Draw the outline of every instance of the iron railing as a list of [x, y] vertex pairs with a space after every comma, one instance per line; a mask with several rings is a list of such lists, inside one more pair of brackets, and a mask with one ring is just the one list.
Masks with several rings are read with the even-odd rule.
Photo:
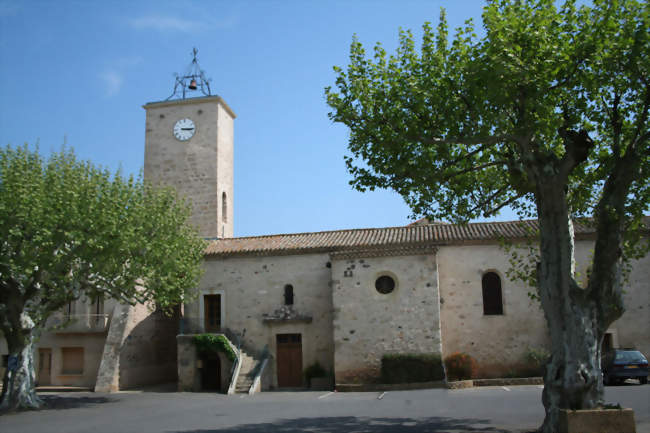
[[58, 313], [49, 317], [46, 326], [59, 333], [72, 332], [104, 332], [109, 328], [110, 314], [74, 314]]

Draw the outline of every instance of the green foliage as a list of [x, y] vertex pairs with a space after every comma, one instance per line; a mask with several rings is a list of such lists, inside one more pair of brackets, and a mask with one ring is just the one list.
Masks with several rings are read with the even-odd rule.
[[548, 362], [550, 357], [550, 353], [544, 348], [537, 348], [529, 347], [526, 352], [524, 357], [527, 364], [538, 373], [537, 375], [541, 376], [544, 370], [545, 366]]
[[[346, 70], [336, 66], [336, 88], [327, 87], [325, 92], [332, 120], [350, 127], [349, 151], [346, 161], [355, 189], [390, 188], [400, 193], [416, 216], [463, 221], [495, 215], [507, 205], [523, 216], [535, 216], [536, 183], [555, 176], [566, 177], [567, 197], [573, 215], [591, 214], [602, 196], [604, 182], [622, 155], [636, 154], [638, 161], [626, 208], [631, 229], [650, 204], [648, 141], [648, 77], [650, 73], [650, 5], [633, 0], [594, 1], [592, 7], [578, 7], [570, 0], [558, 9], [553, 0], [531, 1], [501, 1], [489, 1], [482, 16], [486, 37], [477, 39], [471, 20], [450, 39], [444, 10], [436, 30], [425, 22], [421, 44], [418, 50], [410, 31], [400, 31], [397, 53], [389, 56], [379, 42], [369, 55], [355, 36], [350, 47], [350, 63]], [[577, 143], [587, 136], [589, 145], [582, 149]], [[637, 238], [630, 234], [632, 244]]]
[[383, 383], [409, 383], [435, 381], [444, 380], [444, 372], [440, 356], [435, 354], [387, 354], [382, 357], [381, 364], [381, 377]]
[[[594, 0], [578, 7], [575, 0], [567, 0], [558, 7], [556, 0], [489, 0], [482, 15], [485, 37], [477, 38], [470, 20], [450, 38], [443, 10], [437, 29], [425, 22], [419, 49], [410, 31], [400, 31], [398, 49], [389, 56], [379, 43], [370, 55], [355, 37], [352, 41], [348, 68], [335, 67], [336, 85], [325, 89], [330, 119], [350, 128], [346, 165], [352, 177], [351, 186], [361, 191], [385, 188], [399, 192], [416, 217], [424, 216], [464, 223], [475, 218], [496, 216], [503, 207], [511, 207], [521, 217], [536, 217], [539, 222], [539, 248], [514, 256], [512, 279], [521, 279], [539, 288], [531, 296], [539, 297], [551, 330], [554, 358], [564, 371], [560, 380], [547, 388], [545, 432], [557, 430], [557, 405], [574, 408], [593, 406], [602, 395], [601, 381], [591, 376], [578, 391], [569, 378], [583, 373], [564, 348], [581, 338], [592, 340], [623, 314], [624, 262], [646, 255], [650, 248], [642, 217], [650, 208], [650, 2], [635, 0]], [[573, 272], [574, 252], [571, 218], [591, 216], [597, 239], [587, 284], [579, 284]], [[583, 350], [584, 358], [597, 365], [594, 354]]]
[[316, 377], [327, 377], [327, 371], [322, 367], [318, 361], [316, 361], [304, 370], [304, 375], [307, 383], [309, 383], [310, 379]]
[[469, 355], [465, 353], [456, 352], [446, 357], [444, 361], [447, 376], [448, 380], [467, 380], [475, 377], [478, 367], [475, 359]]
[[26, 146], [16, 148], [8, 147], [0, 149], [0, 236], [3, 240], [0, 256], [0, 329], [7, 335], [12, 334], [21, 327], [16, 318], [23, 312], [34, 321], [37, 329], [42, 327], [50, 314], [63, 308], [68, 302], [84, 297], [89, 299], [112, 298], [126, 303], [151, 302], [163, 310], [169, 310], [190, 295], [187, 290], [196, 286], [200, 277], [204, 242], [188, 224], [189, 208], [169, 189], [156, 189], [139, 179], [123, 177], [120, 172], [113, 174], [86, 161], [78, 161], [71, 150], [64, 150], [46, 159]]
[[216, 354], [220, 352], [225, 354], [228, 359], [233, 363], [238, 358], [232, 349], [225, 336], [212, 334], [200, 334], [193, 336], [192, 341], [197, 348], [197, 352], [201, 355], [207, 355]]
[[500, 246], [508, 256], [509, 266], [505, 273], [508, 278], [512, 281], [520, 281], [532, 289], [528, 294], [530, 299], [536, 301], [540, 300], [538, 289], [537, 272], [537, 265], [540, 261], [539, 240], [539, 231], [534, 229], [529, 225], [524, 222], [519, 222], [520, 226], [527, 235], [525, 239], [513, 242], [513, 241], [502, 236], [499, 240]]

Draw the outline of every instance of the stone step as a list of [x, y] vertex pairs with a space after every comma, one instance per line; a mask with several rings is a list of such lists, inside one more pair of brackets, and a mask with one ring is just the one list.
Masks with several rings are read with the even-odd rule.
[[235, 393], [248, 393], [248, 392], [254, 381], [254, 371], [259, 361], [242, 350], [241, 350], [240, 354], [241, 358], [241, 365], [237, 382], [235, 388]]

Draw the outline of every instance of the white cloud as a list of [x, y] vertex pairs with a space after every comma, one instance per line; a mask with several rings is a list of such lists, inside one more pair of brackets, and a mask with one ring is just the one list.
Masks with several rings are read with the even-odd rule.
[[122, 74], [114, 70], [107, 70], [100, 75], [105, 84], [106, 96], [112, 96], [119, 92], [122, 86], [124, 80]]
[[187, 20], [179, 18], [152, 15], [132, 19], [128, 21], [132, 27], [138, 29], [152, 29], [160, 31], [168, 31], [170, 30], [175, 31], [190, 32], [201, 28], [204, 24], [198, 21]]
[[116, 94], [120, 91], [125, 80], [125, 76], [129, 69], [136, 66], [142, 62], [142, 58], [138, 56], [133, 56], [129, 57], [125, 57], [119, 58], [111, 62], [110, 67], [106, 68], [99, 76], [104, 83], [105, 93], [108, 98]]

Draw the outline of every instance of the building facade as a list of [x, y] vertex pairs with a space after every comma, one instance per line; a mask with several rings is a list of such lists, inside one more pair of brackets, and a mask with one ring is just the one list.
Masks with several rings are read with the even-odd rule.
[[[212, 389], [231, 392], [241, 377], [258, 375], [258, 385], [243, 381], [240, 390], [306, 387], [304, 371], [318, 363], [335, 383], [361, 383], [377, 380], [383, 354], [435, 354], [444, 357], [455, 352], [470, 353], [478, 362], [482, 378], [516, 373], [525, 363], [527, 352], [550, 346], [542, 307], [528, 294], [535, 289], [508, 279], [509, 255], [500, 247], [500, 238], [523, 244], [536, 221], [479, 223], [462, 226], [422, 221], [408, 226], [233, 238], [233, 192], [234, 113], [219, 96], [146, 103], [145, 180], [175, 188], [192, 205], [192, 222], [210, 242], [205, 253], [204, 272], [194, 300], [185, 304], [177, 317], [164, 317], [148, 306], [126, 306], [113, 301], [78, 301], [52, 319], [54, 324], [74, 319], [67, 327], [45, 333], [36, 344], [35, 361], [39, 385], [70, 385], [110, 391], [179, 380], [179, 390]], [[650, 256], [633, 263], [625, 291], [626, 314], [610, 328], [604, 344], [615, 347], [634, 347], [650, 355], [650, 338], [646, 331], [650, 315]], [[234, 350], [241, 350], [240, 362], [234, 364], [223, 357], [201, 357], [191, 343], [192, 335], [205, 333], [225, 335]], [[575, 223], [578, 271], [585, 272], [594, 242], [592, 229]], [[5, 342], [0, 341], [0, 352], [7, 354]]]

